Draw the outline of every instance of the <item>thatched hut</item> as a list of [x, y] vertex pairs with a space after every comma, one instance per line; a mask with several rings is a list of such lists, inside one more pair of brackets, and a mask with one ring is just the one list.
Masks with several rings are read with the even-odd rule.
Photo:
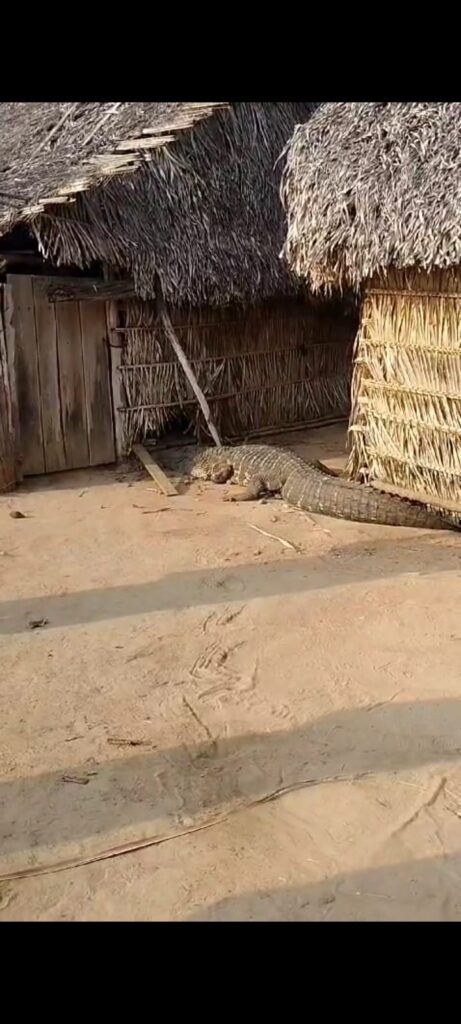
[[[338, 303], [313, 300], [278, 257], [284, 234], [284, 217], [279, 195], [281, 167], [278, 159], [297, 122], [306, 120], [312, 104], [124, 103], [0, 104], [0, 231], [5, 235], [24, 224], [35, 240], [44, 264], [35, 272], [32, 293], [24, 287], [17, 301], [16, 340], [21, 349], [26, 332], [18, 321], [33, 306], [35, 325], [44, 318], [57, 344], [58, 381], [53, 380], [53, 402], [60, 389], [61, 350], [70, 361], [63, 332], [81, 334], [84, 379], [87, 361], [83, 324], [89, 302], [107, 303], [110, 368], [98, 367], [98, 388], [105, 371], [111, 376], [116, 432], [125, 451], [137, 440], [158, 436], [174, 426], [198, 430], [203, 424], [196, 397], [171, 346], [163, 310], [167, 309], [168, 321], [185, 352], [222, 438], [348, 414], [353, 315]], [[38, 389], [46, 372], [40, 362], [49, 345], [37, 336], [37, 356], [32, 359], [21, 353], [15, 372], [25, 379], [33, 362], [38, 362]], [[48, 469], [45, 415], [35, 409], [34, 428], [42, 431], [43, 456], [28, 459], [27, 473], [39, 464]], [[49, 432], [57, 452], [51, 468], [63, 468], [58, 414]], [[76, 419], [68, 394], [60, 410], [65, 432]], [[36, 399], [37, 385], [24, 380], [18, 391], [28, 392], [27, 417]], [[39, 277], [46, 274], [47, 301], [54, 303], [55, 312], [44, 313]], [[84, 464], [85, 445], [75, 445], [72, 465]], [[80, 305], [78, 324], [71, 329], [69, 308]], [[60, 267], [72, 276], [49, 283]], [[88, 381], [79, 390], [88, 397]], [[91, 457], [90, 424], [87, 447]]]
[[318, 108], [304, 126], [297, 127], [288, 149], [282, 188], [288, 223], [284, 254], [287, 263], [312, 289], [327, 291], [351, 286], [362, 294], [361, 322], [356, 344], [353, 379], [349, 469], [352, 476], [385, 481], [406, 491], [461, 504], [461, 103], [330, 103]]

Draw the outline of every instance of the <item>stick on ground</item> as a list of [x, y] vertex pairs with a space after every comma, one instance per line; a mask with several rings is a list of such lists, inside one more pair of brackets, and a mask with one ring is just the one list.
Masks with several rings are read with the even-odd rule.
[[247, 525], [252, 529], [256, 531], [266, 537], [277, 540], [279, 542], [286, 548], [296, 551], [299, 551], [294, 544], [290, 542], [279, 536], [269, 532], [259, 527], [249, 523]]

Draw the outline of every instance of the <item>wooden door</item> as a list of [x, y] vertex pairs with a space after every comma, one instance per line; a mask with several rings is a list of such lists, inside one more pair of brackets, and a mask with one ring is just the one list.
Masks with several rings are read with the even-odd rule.
[[107, 339], [106, 307], [103, 301], [49, 303], [46, 291], [50, 278], [13, 275], [7, 278], [12, 290], [16, 381], [23, 476], [101, 465], [115, 461], [114, 432], [109, 353]]
[[16, 459], [16, 443], [17, 431], [14, 381], [8, 333], [9, 321], [9, 287], [0, 284], [0, 493], [12, 489], [15, 485], [20, 476]]

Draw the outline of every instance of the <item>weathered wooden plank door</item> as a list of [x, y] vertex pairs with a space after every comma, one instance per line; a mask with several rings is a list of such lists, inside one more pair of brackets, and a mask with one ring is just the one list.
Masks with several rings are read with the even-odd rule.
[[13, 275], [8, 278], [12, 293], [15, 336], [15, 358], [23, 475], [32, 475], [105, 464], [115, 461], [114, 428], [105, 302], [48, 302], [47, 289], [49, 278]]
[[16, 400], [14, 380], [9, 354], [8, 335], [8, 314], [7, 287], [0, 284], [0, 493], [12, 489], [20, 476], [16, 459]]

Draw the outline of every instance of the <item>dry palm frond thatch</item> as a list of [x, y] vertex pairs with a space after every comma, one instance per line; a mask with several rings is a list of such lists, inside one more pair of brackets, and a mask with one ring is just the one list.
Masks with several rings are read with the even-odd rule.
[[23, 219], [29, 221], [44, 251], [53, 263], [86, 266], [95, 260], [118, 266], [135, 278], [136, 291], [143, 297], [153, 297], [155, 276], [159, 274], [165, 299], [173, 305], [257, 301], [269, 296], [297, 291], [299, 285], [277, 257], [284, 237], [284, 217], [278, 191], [282, 165], [276, 162], [296, 123], [307, 118], [311, 103], [164, 104], [35, 104], [0, 104], [0, 231]]
[[304, 125], [298, 126], [288, 147], [282, 187], [282, 194], [287, 215], [288, 227], [283, 253], [289, 267], [315, 288], [348, 285], [359, 286], [361, 281], [389, 268], [447, 268], [461, 263], [461, 103], [330, 103], [319, 106]]

